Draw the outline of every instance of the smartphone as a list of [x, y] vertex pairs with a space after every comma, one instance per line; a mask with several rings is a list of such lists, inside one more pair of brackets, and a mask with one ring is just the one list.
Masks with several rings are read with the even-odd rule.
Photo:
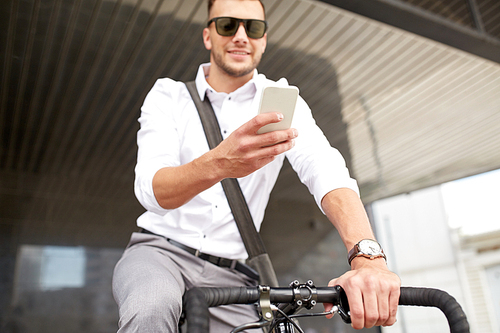
[[282, 130], [290, 128], [292, 121], [296, 103], [299, 91], [297, 87], [292, 86], [288, 87], [267, 87], [263, 89], [259, 110], [259, 114], [273, 112], [281, 112], [284, 116], [283, 120], [278, 123], [274, 123], [266, 125], [259, 129], [257, 133], [260, 134], [266, 133], [271, 131]]

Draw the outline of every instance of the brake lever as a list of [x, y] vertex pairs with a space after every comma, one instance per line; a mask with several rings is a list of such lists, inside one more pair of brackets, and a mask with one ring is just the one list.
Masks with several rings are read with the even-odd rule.
[[341, 286], [338, 285], [334, 287], [337, 291], [339, 293], [339, 297], [338, 312], [342, 320], [347, 324], [351, 324], [350, 309], [346, 293], [345, 292]]
[[347, 313], [343, 307], [336, 305], [334, 305], [331, 310], [323, 312], [324, 313], [315, 313], [315, 315], [323, 315], [327, 316], [328, 315], [335, 315], [335, 313], [338, 313], [343, 321], [346, 323], [350, 324], [351, 322], [350, 315], [348, 312]]

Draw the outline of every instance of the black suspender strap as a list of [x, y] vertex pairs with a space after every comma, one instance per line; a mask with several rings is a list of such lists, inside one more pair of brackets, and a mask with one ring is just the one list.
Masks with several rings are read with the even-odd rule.
[[[237, 179], [233, 178], [227, 178], [221, 181], [224, 191], [242, 239], [249, 256], [249, 264], [255, 268], [260, 274], [260, 283], [272, 286], [278, 286], [277, 279], [275, 273], [261, 237], [257, 231], [245, 199]], [[208, 98], [206, 95], [203, 102], [200, 98], [194, 80], [186, 83], [189, 92], [195, 104], [199, 114], [210, 149], [214, 148], [223, 140], [218, 121]]]
[[[266, 252], [264, 244], [256, 229], [246, 201], [243, 194], [237, 179], [233, 178], [226, 178], [221, 182], [235, 220], [250, 258], [254, 257]], [[191, 81], [186, 84], [196, 106], [200, 116], [210, 149], [214, 148], [223, 140], [218, 122], [210, 102], [206, 96], [203, 102], [200, 98], [196, 88], [195, 82]]]

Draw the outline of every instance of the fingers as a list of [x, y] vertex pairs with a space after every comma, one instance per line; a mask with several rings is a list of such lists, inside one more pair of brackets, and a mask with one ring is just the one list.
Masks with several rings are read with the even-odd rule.
[[264, 134], [259, 135], [257, 139], [259, 147], [263, 149], [261, 152], [263, 155], [276, 156], [289, 150], [295, 146], [295, 139], [298, 135], [297, 130], [293, 129], [281, 131], [275, 131]]
[[248, 158], [258, 160], [271, 158], [271, 159], [289, 150], [294, 147], [295, 143], [294, 139], [299, 135], [296, 129], [287, 129], [289, 130], [278, 131], [274, 131], [264, 134], [247, 136], [245, 137], [239, 136], [239, 145], [241, 152], [247, 154]]
[[270, 113], [266, 113], [260, 114], [256, 116], [245, 125], [249, 128], [247, 128], [248, 131], [253, 133], [255, 134], [262, 127], [269, 124], [273, 123], [277, 123], [283, 120], [285, 116], [281, 113], [277, 112], [268, 112]]
[[389, 294], [390, 292], [383, 282], [374, 281], [373, 279], [368, 279], [365, 284], [361, 299], [363, 303], [359, 305], [363, 307], [363, 313], [358, 314], [363, 317], [364, 323], [360, 322], [359, 324], [354, 326], [355, 327], [361, 326], [360, 328], [364, 327], [368, 328], [384, 325], [389, 316]]
[[396, 316], [399, 303], [400, 293], [400, 288], [398, 285], [397, 287], [393, 289], [390, 295], [389, 302], [389, 317], [385, 323], [381, 324], [383, 326], [389, 326], [393, 325], [396, 321]]
[[[250, 134], [258, 134], [256, 133], [262, 134], [260, 131], [264, 126], [281, 122], [284, 118], [284, 114], [277, 112], [271, 112], [269, 113], [259, 114], [249, 121], [245, 126], [245, 130]], [[280, 132], [280, 130], [276, 131], [269, 131], [272, 132]]]
[[[278, 154], [290, 149], [294, 146], [292, 141], [299, 135], [296, 129], [288, 129], [282, 130], [273, 131], [261, 134], [256, 137], [260, 141], [261, 147], [267, 147], [272, 146], [278, 144], [285, 143], [282, 148], [286, 150], [277, 152]], [[256, 133], [264, 126], [273, 123], [277, 123], [284, 119], [282, 113], [267, 113], [256, 116], [249, 124], [250, 128], [249, 129], [252, 133]]]
[[[322, 304], [324, 305], [325, 312], [331, 311], [332, 307], [333, 309], [333, 304], [331, 303], [326, 303]], [[329, 287], [333, 287], [337, 285], [338, 285], [337, 280], [338, 279], [332, 279], [328, 284]], [[333, 318], [334, 314], [329, 314], [331, 315], [326, 315], [326, 318], [329, 319]]]
[[[367, 314], [373, 314], [373, 298], [367, 293], [363, 294], [359, 288], [352, 286], [346, 286], [344, 289], [346, 293], [348, 299], [350, 311], [351, 321], [351, 326], [355, 329], [369, 328], [373, 326], [368, 326], [371, 320], [365, 320]], [[365, 311], [365, 306], [366, 308], [367, 311]], [[364, 296], [366, 298], [365, 302]]]
[[[373, 272], [367, 272], [368, 273], [351, 271], [338, 278], [330, 281], [329, 286], [340, 285], [346, 293], [349, 303], [352, 327], [356, 329], [369, 328], [376, 326], [392, 326], [396, 321], [396, 316], [399, 299], [400, 287], [400, 282], [396, 275], [392, 273], [386, 274], [379, 276]], [[329, 305], [328, 309], [332, 308]]]
[[[352, 324], [352, 327], [356, 329], [369, 328], [376, 326], [389, 326], [395, 323], [396, 319], [397, 304], [392, 301], [396, 298], [391, 293], [387, 292], [388, 289], [368, 287], [365, 286], [364, 290], [359, 289], [355, 289], [348, 293], [346, 291], [349, 301]], [[400, 299], [398, 294], [397, 299]]]
[[264, 158], [272, 156], [276, 156], [289, 150], [294, 147], [294, 140], [298, 135], [298, 131], [294, 129], [279, 130], [261, 134], [257, 134], [258, 130], [264, 126], [273, 123], [278, 123], [283, 119], [283, 115], [280, 113], [266, 113], [258, 115], [242, 126], [236, 131], [242, 145], [243, 151], [259, 150], [255, 156], [257, 158]]
[[246, 176], [259, 169], [271, 162], [279, 155], [291, 149], [295, 144], [294, 140], [298, 135], [297, 130], [291, 129], [277, 131], [261, 134], [257, 134], [258, 129], [265, 125], [275, 122], [279, 122], [284, 116], [278, 112], [258, 115], [237, 129], [211, 152], [213, 158], [222, 178], [238, 178]]

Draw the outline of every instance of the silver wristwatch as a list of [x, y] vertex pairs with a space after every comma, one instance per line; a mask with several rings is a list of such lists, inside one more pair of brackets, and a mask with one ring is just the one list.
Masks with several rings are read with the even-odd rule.
[[349, 266], [353, 259], [359, 256], [362, 256], [371, 259], [380, 258], [384, 258], [386, 261], [386, 256], [382, 248], [379, 243], [374, 240], [368, 239], [364, 239], [359, 242], [349, 251], [348, 258]]

